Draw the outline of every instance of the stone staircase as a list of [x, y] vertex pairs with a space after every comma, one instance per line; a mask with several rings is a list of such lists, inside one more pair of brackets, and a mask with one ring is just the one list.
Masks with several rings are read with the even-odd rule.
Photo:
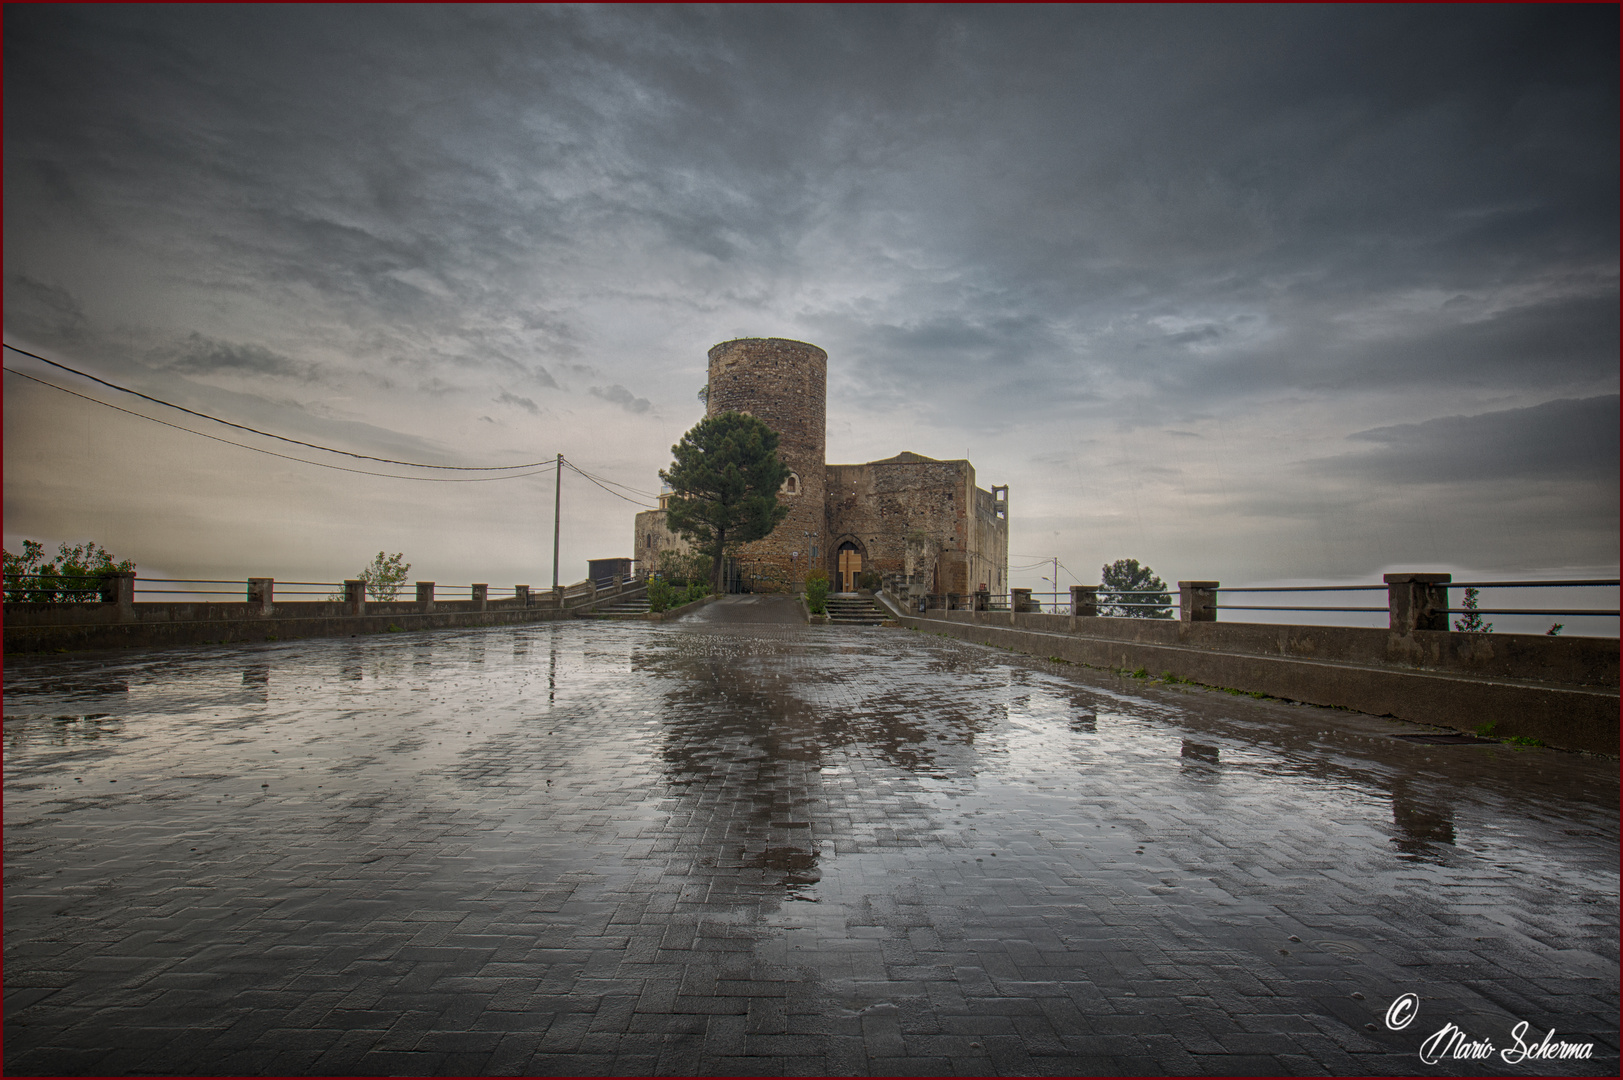
[[834, 594], [826, 599], [830, 625], [878, 626], [893, 616], [884, 609], [870, 596], [858, 594]]
[[640, 617], [649, 613], [651, 604], [645, 595], [640, 597], [618, 600], [597, 605], [594, 609], [595, 616], [599, 618], [629, 618]]

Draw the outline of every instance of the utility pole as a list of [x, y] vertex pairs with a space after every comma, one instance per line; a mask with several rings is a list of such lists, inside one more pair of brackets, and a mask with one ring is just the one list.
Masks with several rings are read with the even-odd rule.
[[1053, 575], [1052, 582], [1054, 589], [1055, 612], [1058, 613], [1058, 603], [1060, 587], [1058, 580], [1058, 562], [1056, 556], [1053, 560]]
[[554, 551], [552, 584], [555, 592], [559, 583], [559, 547], [561, 500], [562, 453], [558, 453], [556, 458], [555, 475], [555, 509], [554, 532]]

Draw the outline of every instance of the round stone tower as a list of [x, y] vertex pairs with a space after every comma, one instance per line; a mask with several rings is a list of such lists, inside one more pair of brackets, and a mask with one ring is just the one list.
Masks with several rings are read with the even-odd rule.
[[780, 436], [779, 453], [793, 474], [779, 496], [790, 508], [790, 514], [767, 538], [743, 546], [737, 559], [744, 584], [759, 591], [799, 591], [809, 568], [825, 563], [826, 407], [826, 352], [815, 345], [785, 339], [757, 338], [723, 342], [709, 349], [708, 415], [726, 411], [745, 412], [763, 421]]

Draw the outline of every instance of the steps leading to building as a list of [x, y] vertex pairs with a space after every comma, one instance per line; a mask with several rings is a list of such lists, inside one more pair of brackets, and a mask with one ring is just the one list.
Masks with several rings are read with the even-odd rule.
[[650, 610], [650, 603], [646, 597], [624, 600], [599, 605], [595, 609], [595, 614], [600, 617], [634, 617], [648, 614]]
[[877, 626], [893, 616], [879, 605], [872, 597], [859, 595], [833, 595], [827, 598], [827, 611], [830, 624], [868, 626]]

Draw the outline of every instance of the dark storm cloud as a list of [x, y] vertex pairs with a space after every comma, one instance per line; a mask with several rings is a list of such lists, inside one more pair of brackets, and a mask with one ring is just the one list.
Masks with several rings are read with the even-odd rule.
[[1421, 423], [1387, 426], [1353, 433], [1348, 439], [1376, 445], [1376, 449], [1313, 463], [1316, 470], [1398, 483], [1464, 483], [1539, 480], [1617, 485], [1619, 463], [1619, 395], [1606, 395], [1589, 398], [1555, 400], [1531, 407], [1466, 416], [1441, 417]]
[[503, 390], [498, 398], [493, 400], [499, 403], [513, 405], [523, 409], [533, 415], [539, 415], [541, 409], [534, 401], [526, 397], [519, 396]]
[[194, 332], [177, 348], [159, 357], [161, 363], [176, 371], [191, 374], [225, 373], [230, 374], [251, 374], [275, 378], [292, 379], [309, 383], [324, 381], [318, 365], [295, 360], [258, 345], [223, 342]]
[[600, 399], [619, 405], [629, 413], [638, 414], [647, 412], [651, 406], [650, 400], [637, 397], [624, 387], [619, 385], [613, 385], [607, 388], [591, 387], [589, 392]]
[[5, 310], [8, 324], [27, 334], [49, 341], [71, 340], [79, 336], [86, 326], [86, 317], [71, 293], [60, 287], [37, 281], [25, 275], [10, 275], [7, 279]]
[[[1324, 344], [1325, 319], [1386, 292], [1436, 283], [1468, 287], [1615, 262], [1615, 96], [1616, 57], [1599, 43], [1615, 13], [1564, 10], [1188, 9], [798, 9], [307, 9], [207, 8], [25, 12], [8, 29], [8, 142], [58, 181], [53, 190], [103, 204], [112, 185], [209, 224], [209, 236], [167, 237], [211, 250], [197, 264], [244, 285], [314, 288], [342, 317], [424, 327], [417, 353], [479, 365], [517, 355], [578, 353], [582, 331], [568, 301], [550, 311], [517, 283], [575, 261], [585, 242], [661, 253], [614, 287], [701, 304], [707, 288], [758, 303], [871, 247], [895, 294], [861, 312], [806, 309], [838, 334], [877, 384], [911, 385], [921, 367], [1029, 366], [1039, 381], [1102, 351], [1113, 364], [1156, 365], [1158, 390], [1339, 385], [1352, 378], [1456, 378], [1457, 341], [1416, 364], [1388, 345]], [[1606, 319], [1587, 312], [1560, 360], [1591, 379], [1610, 362]], [[1523, 318], [1562, 326], [1561, 306], [1595, 300], [1552, 293]], [[1273, 327], [1286, 352], [1234, 331], [1249, 323]], [[1189, 324], [1168, 332], [1159, 315]]]

